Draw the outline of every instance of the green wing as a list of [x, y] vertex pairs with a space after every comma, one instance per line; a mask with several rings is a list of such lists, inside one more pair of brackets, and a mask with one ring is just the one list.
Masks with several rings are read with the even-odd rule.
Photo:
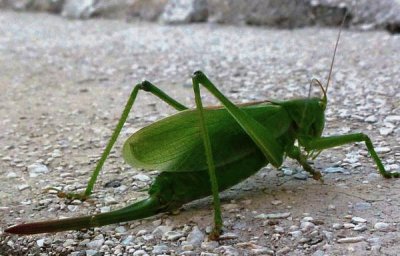
[[[161, 120], [141, 129], [130, 137], [125, 143], [123, 149], [123, 156], [127, 163], [137, 168], [142, 168], [150, 170], [155, 169], [162, 171], [175, 172], [189, 172], [206, 170], [207, 166], [203, 143], [198, 124], [198, 114], [196, 110], [186, 110]], [[259, 150], [255, 144], [240, 126], [224, 108], [213, 109], [209, 108], [205, 110], [205, 117], [212, 145], [213, 156], [216, 168], [238, 161], [246, 157], [250, 157], [254, 154], [258, 153]], [[243, 110], [269, 129], [275, 138], [277, 138], [286, 133], [290, 123], [290, 119], [285, 111], [281, 106], [269, 104], [260, 104], [243, 107]]]

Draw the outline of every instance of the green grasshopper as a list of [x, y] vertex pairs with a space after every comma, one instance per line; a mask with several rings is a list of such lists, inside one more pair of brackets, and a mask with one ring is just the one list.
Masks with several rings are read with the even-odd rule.
[[[106, 213], [89, 216], [16, 225], [4, 230], [8, 233], [19, 234], [30, 234], [76, 230], [144, 218], [163, 212], [172, 211], [191, 201], [212, 195], [214, 207], [214, 228], [209, 237], [217, 239], [222, 229], [222, 222], [219, 192], [224, 190], [242, 181], [255, 173], [269, 163], [277, 169], [281, 166], [285, 157], [294, 159], [317, 180], [321, 180], [321, 173], [310, 166], [307, 160], [317, 156], [322, 150], [354, 142], [364, 142], [381, 175], [386, 178], [399, 177], [399, 174], [386, 171], [368, 136], [362, 133], [322, 137], [325, 121], [324, 113], [327, 105], [327, 92], [341, 30], [339, 30], [326, 87], [317, 80], [312, 80], [319, 85], [323, 94], [322, 98], [308, 98], [283, 101], [267, 101], [236, 105], [226, 98], [201, 71], [196, 71], [192, 77], [196, 108], [190, 109], [173, 99], [154, 85], [147, 81], [137, 84], [131, 94], [120, 119], [91, 177], [84, 194], [72, 194], [63, 196], [84, 199], [91, 195], [96, 179], [124, 124], [140, 90], [150, 92], [177, 110], [178, 113], [143, 128], [128, 138], [123, 147], [123, 158], [132, 166], [149, 170], [157, 169], [161, 172], [155, 179], [148, 192], [148, 198], [121, 209]], [[222, 107], [203, 107], [200, 94], [200, 85], [204, 87], [221, 102]]]

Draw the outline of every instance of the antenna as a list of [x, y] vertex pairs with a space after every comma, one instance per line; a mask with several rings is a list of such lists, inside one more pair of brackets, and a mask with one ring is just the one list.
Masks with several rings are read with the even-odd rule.
[[335, 46], [334, 51], [334, 52], [331, 64], [326, 86], [325, 91], [325, 93], [327, 93], [329, 84], [331, 77], [332, 72], [335, 58], [338, 45], [341, 33], [346, 19], [348, 15], [348, 11], [346, 11], [346, 12], [341, 23], [340, 29], [338, 35]]

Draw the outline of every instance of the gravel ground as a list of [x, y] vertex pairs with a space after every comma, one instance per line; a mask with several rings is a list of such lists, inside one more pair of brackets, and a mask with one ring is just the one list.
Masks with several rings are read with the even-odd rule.
[[[309, 28], [296, 30], [275, 30], [258, 27], [234, 27], [205, 24], [173, 26], [105, 20], [71, 21], [46, 14], [22, 14], [2, 11], [0, 15], [0, 117], [0, 214], [0, 230], [19, 222], [82, 215], [120, 208], [146, 196], [143, 191], [157, 174], [131, 168], [125, 164], [120, 153], [123, 141], [136, 130], [174, 112], [150, 95], [140, 94], [138, 101], [96, 185], [93, 197], [85, 202], [65, 200], [45, 191], [46, 187], [53, 186], [68, 191], [82, 190], [117, 121], [133, 85], [145, 78], [155, 83], [185, 104], [194, 106], [189, 75], [200, 68], [214, 81], [223, 92], [236, 102], [270, 99], [288, 99], [307, 95], [309, 81], [314, 76], [325, 82], [337, 33], [336, 29]], [[399, 255], [400, 180], [386, 180], [379, 176], [363, 144], [355, 144], [324, 151], [315, 161], [314, 166], [324, 173], [325, 184], [315, 181], [304, 174], [297, 164], [287, 160], [280, 172], [268, 167], [261, 170], [254, 176], [222, 194], [225, 231], [224, 240], [217, 242], [208, 241], [205, 235], [211, 224], [210, 200], [205, 199], [187, 205], [177, 214], [165, 214], [142, 220], [91, 229], [85, 232], [76, 231], [20, 237], [7, 235], [0, 231], [0, 255], [123, 255]], [[370, 135], [386, 167], [394, 172], [400, 170], [400, 63], [400, 37], [381, 32], [362, 32], [343, 31], [329, 95], [326, 134], [341, 134], [362, 131]], [[215, 100], [205, 93], [204, 102], [215, 104]]]

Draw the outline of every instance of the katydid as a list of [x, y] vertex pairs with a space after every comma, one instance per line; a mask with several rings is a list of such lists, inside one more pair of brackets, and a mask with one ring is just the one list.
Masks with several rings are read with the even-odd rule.
[[[381, 175], [386, 178], [399, 177], [399, 174], [386, 171], [368, 136], [362, 133], [322, 137], [325, 121], [324, 113], [327, 105], [327, 91], [340, 35], [339, 30], [326, 87], [316, 80], [324, 95], [320, 98], [308, 98], [283, 101], [265, 101], [236, 105], [226, 98], [201, 71], [196, 71], [192, 77], [196, 108], [190, 109], [170, 97], [154, 85], [147, 81], [137, 84], [131, 94], [115, 130], [94, 171], [84, 194], [67, 195], [68, 197], [84, 199], [91, 195], [97, 177], [115, 142], [124, 124], [140, 90], [150, 92], [177, 110], [176, 114], [156, 122], [134, 133], [123, 145], [123, 156], [127, 163], [137, 168], [148, 170], [157, 170], [161, 172], [155, 179], [149, 190], [149, 197], [119, 210], [90, 216], [22, 224], [10, 227], [5, 232], [21, 235], [82, 229], [138, 219], [174, 210], [191, 201], [212, 195], [214, 207], [214, 228], [210, 236], [217, 239], [222, 229], [222, 220], [220, 206], [219, 192], [224, 190], [242, 181], [255, 173], [269, 163], [277, 169], [281, 166], [285, 157], [294, 159], [317, 180], [321, 180], [321, 173], [311, 167], [307, 161], [309, 157], [317, 156], [322, 150], [354, 142], [364, 142]], [[203, 107], [200, 95], [200, 86], [204, 87], [221, 102], [222, 107]]]

